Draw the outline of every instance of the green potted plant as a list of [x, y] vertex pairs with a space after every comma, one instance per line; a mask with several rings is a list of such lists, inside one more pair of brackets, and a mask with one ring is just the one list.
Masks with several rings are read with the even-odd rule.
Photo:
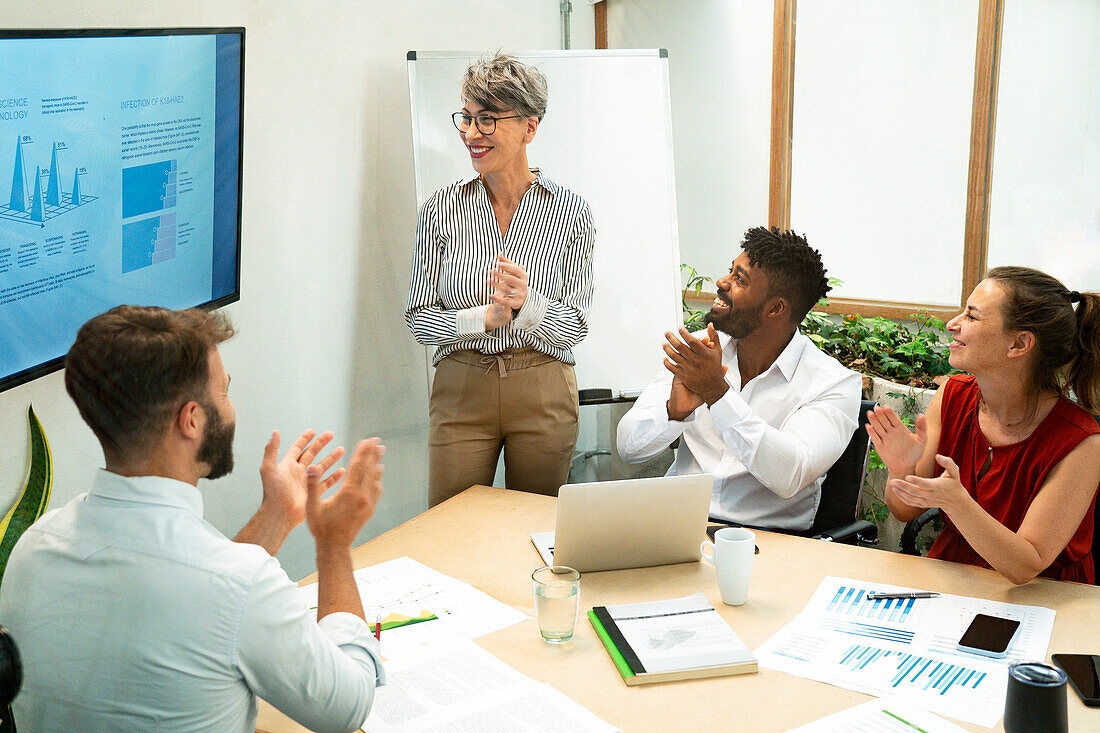
[[[48, 505], [52, 487], [53, 471], [52, 456], [45, 432], [32, 407], [28, 407], [28, 421], [30, 433], [31, 458], [26, 482], [17, 500], [0, 522], [0, 588], [8, 559], [15, 544], [26, 529], [44, 513]], [[0, 733], [15, 733], [16, 729], [10, 705], [0, 711]]]

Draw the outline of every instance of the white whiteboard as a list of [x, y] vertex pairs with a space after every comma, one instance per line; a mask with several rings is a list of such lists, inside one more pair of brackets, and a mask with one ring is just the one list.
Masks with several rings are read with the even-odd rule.
[[[547, 78], [550, 93], [547, 112], [528, 151], [529, 164], [542, 170], [551, 180], [577, 193], [589, 203], [595, 219], [594, 290], [587, 337], [574, 350], [579, 389], [608, 388], [614, 396], [636, 396], [653, 377], [659, 363], [662, 332], [682, 325], [678, 243], [667, 54], [657, 50], [517, 52], [517, 57], [540, 68]], [[463, 106], [458, 87], [466, 68], [480, 53], [409, 53], [408, 60], [418, 207], [436, 190], [473, 174], [467, 152], [451, 122], [451, 114]]]

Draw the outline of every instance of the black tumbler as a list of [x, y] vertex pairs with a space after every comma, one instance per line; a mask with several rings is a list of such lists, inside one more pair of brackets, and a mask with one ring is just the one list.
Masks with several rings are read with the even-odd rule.
[[1068, 733], [1068, 720], [1066, 687], [1067, 677], [1062, 669], [1039, 662], [1022, 662], [1011, 665], [1009, 669], [1003, 725], [1006, 733]]

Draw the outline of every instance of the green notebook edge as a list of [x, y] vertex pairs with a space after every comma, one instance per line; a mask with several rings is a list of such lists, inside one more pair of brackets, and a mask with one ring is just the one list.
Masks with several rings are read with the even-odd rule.
[[593, 610], [588, 610], [587, 615], [589, 620], [620, 674], [625, 679], [636, 675], [630, 668], [621, 653], [612, 641], [607, 632]]

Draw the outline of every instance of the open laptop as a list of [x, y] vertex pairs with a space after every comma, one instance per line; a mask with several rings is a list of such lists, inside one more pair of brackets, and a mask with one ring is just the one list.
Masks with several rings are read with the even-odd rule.
[[563, 565], [585, 572], [660, 565], [699, 560], [699, 543], [704, 537], [714, 477], [706, 474], [562, 485], [559, 491], [555, 532], [535, 532], [530, 538], [547, 565]]

